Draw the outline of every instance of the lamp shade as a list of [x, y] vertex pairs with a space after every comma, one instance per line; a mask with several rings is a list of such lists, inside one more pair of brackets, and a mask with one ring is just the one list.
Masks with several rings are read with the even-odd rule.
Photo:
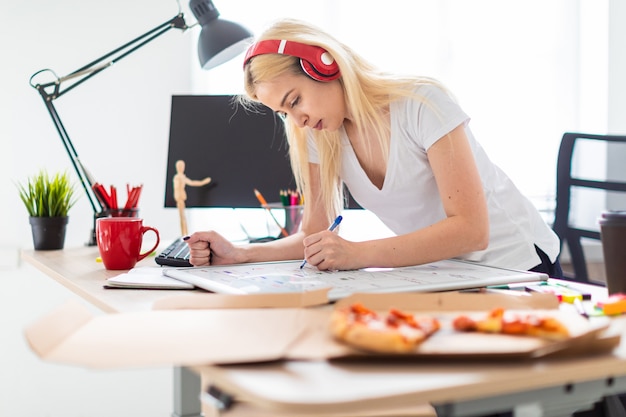
[[253, 37], [252, 33], [241, 25], [227, 20], [219, 19], [219, 13], [213, 4], [211, 0], [190, 0], [190, 7], [192, 11], [202, 28], [198, 42], [198, 55], [201, 67], [204, 69], [210, 69], [220, 65], [233, 58], [244, 51], [248, 46], [250, 41]]

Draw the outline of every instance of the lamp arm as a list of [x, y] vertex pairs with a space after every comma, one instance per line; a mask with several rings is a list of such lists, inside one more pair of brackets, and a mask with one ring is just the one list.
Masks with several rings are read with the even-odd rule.
[[81, 162], [76, 151], [58, 114], [52, 100], [47, 101], [43, 100], [68, 155], [69, 156], [74, 169], [86, 194], [94, 213], [98, 213], [102, 211], [103, 207], [97, 198], [92, 188], [95, 181]]
[[[56, 99], [87, 80], [153, 40], [172, 29], [186, 30], [189, 28], [184, 19], [184, 15], [181, 13], [132, 40], [74, 71], [51, 82], [33, 85], [32, 79], [40, 73], [47, 70], [42, 70], [37, 72], [31, 76], [31, 86], [37, 89], [43, 97], [42, 89], [45, 94], [45, 99], [50, 100]], [[73, 83], [64, 89], [61, 89], [63, 83], [81, 76], [83, 77]], [[106, 62], [102, 62], [111, 57], [114, 57]], [[48, 90], [53, 87], [52, 92]]]
[[[69, 157], [73, 167], [87, 196], [94, 213], [94, 227], [88, 245], [95, 245], [95, 219], [102, 215], [103, 207], [92, 188], [95, 181], [81, 162], [70, 138], [54, 106], [53, 101], [115, 63], [173, 28], [184, 30], [189, 28], [185, 22], [183, 14], [179, 12], [177, 16], [161, 24], [138, 37], [63, 77], [57, 77], [53, 82], [33, 84], [33, 79], [42, 72], [54, 72], [47, 69], [38, 71], [31, 76], [29, 81], [31, 86], [37, 90], [41, 96]], [[61, 89], [62, 83], [76, 78], [80, 78], [65, 89]], [[103, 63], [106, 59], [110, 60]]]

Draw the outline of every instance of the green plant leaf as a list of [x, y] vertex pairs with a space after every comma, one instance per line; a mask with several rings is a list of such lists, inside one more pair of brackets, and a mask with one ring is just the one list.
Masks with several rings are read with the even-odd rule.
[[63, 217], [67, 216], [70, 209], [76, 202], [75, 187], [70, 181], [67, 172], [63, 173], [57, 173], [52, 177], [44, 170], [40, 170], [40, 172], [27, 180], [25, 185], [18, 182], [17, 186], [20, 198], [24, 204], [30, 216], [35, 217]]

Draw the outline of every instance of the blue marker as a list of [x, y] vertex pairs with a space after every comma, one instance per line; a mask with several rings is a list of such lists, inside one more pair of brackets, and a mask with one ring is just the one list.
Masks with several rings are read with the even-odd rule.
[[[328, 230], [332, 232], [341, 222], [343, 218], [340, 214], [334, 221], [328, 229]], [[307, 263], [306, 258], [302, 263], [300, 267], [301, 270]]]

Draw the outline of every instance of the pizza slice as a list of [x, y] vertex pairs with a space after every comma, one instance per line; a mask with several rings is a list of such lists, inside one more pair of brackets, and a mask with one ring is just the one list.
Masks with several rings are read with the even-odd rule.
[[570, 333], [567, 327], [557, 319], [548, 315], [530, 314], [507, 314], [503, 308], [495, 308], [484, 317], [479, 319], [474, 319], [465, 315], [457, 316], [452, 323], [454, 329], [458, 331], [489, 333], [530, 336], [543, 338], [551, 340], [563, 340], [570, 337]]
[[425, 316], [418, 316], [392, 308], [385, 314], [380, 314], [366, 307], [359, 303], [355, 303], [345, 308], [336, 310], [332, 313], [330, 326], [331, 332], [336, 339], [354, 347], [370, 351], [382, 353], [404, 353], [412, 351], [440, 328], [440, 323], [436, 318]]

